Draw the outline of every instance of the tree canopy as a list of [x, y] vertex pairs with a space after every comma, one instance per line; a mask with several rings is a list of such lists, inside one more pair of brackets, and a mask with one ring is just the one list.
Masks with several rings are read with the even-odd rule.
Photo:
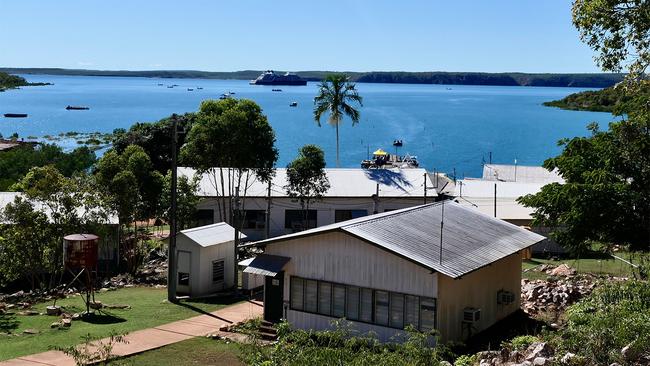
[[12, 185], [16, 183], [25, 176], [32, 167], [41, 167], [47, 165], [54, 165], [59, 172], [66, 177], [70, 177], [75, 173], [88, 171], [96, 160], [95, 153], [87, 147], [79, 147], [70, 152], [64, 152], [61, 147], [53, 144], [40, 144], [35, 146], [31, 145], [22, 145], [16, 148], [6, 151], [0, 152], [0, 173], [0, 191], [5, 191], [10, 190]]
[[351, 120], [354, 127], [359, 121], [361, 117], [356, 105], [362, 106], [362, 97], [359, 95], [355, 84], [349, 81], [349, 77], [344, 74], [333, 74], [328, 76], [320, 83], [318, 94], [314, 99], [314, 118], [319, 127], [321, 126], [320, 120], [324, 114], [328, 113], [328, 123], [335, 127], [336, 135], [336, 167], [340, 166], [339, 141], [339, 128], [344, 116], [348, 116]]
[[321, 199], [324, 193], [328, 191], [331, 186], [324, 170], [326, 164], [323, 150], [319, 147], [315, 145], [306, 145], [299, 149], [299, 154], [292, 162], [287, 165], [287, 184], [285, 188], [288, 195], [299, 200], [303, 213], [304, 227], [307, 227], [306, 223], [309, 206], [313, 201]]

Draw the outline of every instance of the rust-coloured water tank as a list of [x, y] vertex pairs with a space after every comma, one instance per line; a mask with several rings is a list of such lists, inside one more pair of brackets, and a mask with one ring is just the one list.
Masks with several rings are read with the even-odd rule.
[[99, 236], [92, 234], [73, 234], [64, 237], [64, 264], [66, 268], [76, 269], [96, 267], [98, 260], [98, 248]]

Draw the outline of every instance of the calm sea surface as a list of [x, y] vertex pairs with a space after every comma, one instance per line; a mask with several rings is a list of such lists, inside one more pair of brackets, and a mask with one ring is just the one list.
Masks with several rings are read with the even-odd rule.
[[[455, 168], [459, 176], [480, 176], [482, 159], [486, 159], [491, 151], [494, 162], [537, 165], [560, 152], [556, 142], [562, 138], [586, 134], [585, 126], [594, 120], [604, 126], [613, 118], [607, 113], [566, 111], [543, 106], [541, 102], [557, 99], [581, 90], [577, 88], [376, 84], [358, 84], [359, 93], [364, 97], [360, 123], [353, 127], [348, 119], [341, 129], [341, 166], [357, 168], [368, 152], [381, 147], [393, 153], [392, 140], [401, 138], [405, 144], [398, 153], [416, 155], [424, 168], [448, 172]], [[235, 92], [234, 97], [252, 99], [261, 105], [275, 131], [280, 152], [279, 166], [284, 166], [294, 158], [299, 147], [307, 143], [319, 144], [325, 151], [329, 167], [335, 166], [335, 130], [325, 123], [319, 129], [312, 118], [312, 100], [316, 93], [316, 82], [300, 87], [281, 86], [282, 92], [271, 92], [273, 87], [248, 85], [248, 81], [230, 80], [169, 79], [24, 75], [30, 82], [52, 82], [53, 86], [31, 87], [0, 93], [0, 113], [28, 113], [30, 117], [22, 119], [0, 118], [0, 131], [5, 137], [17, 131], [21, 137], [53, 135], [68, 131], [89, 132], [109, 132], [118, 127], [127, 128], [135, 122], [152, 122], [171, 114], [196, 111], [202, 100], [214, 98], [227, 91]], [[66, 105], [90, 106], [88, 111], [66, 111]], [[67, 147], [75, 146], [75, 140], [58, 142]], [[293, 100], [299, 104], [296, 108], [288, 107]], [[172, 89], [165, 87], [172, 84], [180, 85]]]

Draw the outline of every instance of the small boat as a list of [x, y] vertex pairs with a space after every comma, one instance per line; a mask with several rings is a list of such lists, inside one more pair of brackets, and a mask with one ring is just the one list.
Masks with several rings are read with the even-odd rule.
[[28, 114], [20, 113], [6, 113], [5, 112], [4, 117], [9, 118], [24, 118], [28, 116]]
[[403, 145], [403, 141], [401, 139], [397, 139], [393, 141], [393, 146], [398, 147], [404, 146]]
[[282, 92], [282, 89], [272, 89], [273, 92]]
[[88, 110], [91, 108], [84, 106], [74, 106], [68, 105], [66, 108], [66, 110]]
[[191, 88], [187, 88], [187, 91], [192, 91], [195, 89]]
[[162, 86], [165, 84], [159, 83], [158, 82], [158, 86]]
[[197, 90], [201, 90], [204, 88], [202, 87], [196, 87]]
[[220, 95], [219, 99], [224, 100], [224, 99], [228, 99], [229, 97], [229, 95], [225, 94], [221, 94], [223, 95]]
[[292, 107], [297, 107], [298, 105], [298, 103], [294, 101], [290, 103], [289, 106]]
[[168, 85], [167, 88], [172, 88], [175, 86], [171, 85]]
[[231, 95], [235, 95], [235, 92], [229, 91], [229, 93], [227, 94]]

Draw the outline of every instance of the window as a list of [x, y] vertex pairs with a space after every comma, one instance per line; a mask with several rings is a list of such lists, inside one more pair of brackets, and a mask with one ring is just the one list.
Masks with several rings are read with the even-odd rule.
[[391, 293], [390, 298], [390, 326], [396, 328], [404, 328], [404, 295], [396, 293]]
[[389, 293], [385, 291], [375, 291], [375, 323], [382, 325], [389, 325]]
[[305, 280], [304, 293], [304, 310], [308, 312], [313, 312], [313, 313], [317, 312], [318, 308], [317, 296], [318, 292], [317, 281], [313, 280]]
[[349, 286], [347, 287], [346, 308], [347, 319], [351, 320], [355, 320], [359, 319], [359, 287]]
[[420, 330], [427, 331], [431, 330], [435, 328], [435, 314], [436, 310], [435, 299], [427, 298], [420, 298], [420, 317], [421, 319]]
[[244, 215], [243, 229], [264, 229], [266, 225], [266, 212], [263, 210], [245, 210]]
[[214, 211], [211, 209], [200, 209], [195, 212], [195, 227], [203, 226], [213, 224], [214, 222]]
[[331, 305], [332, 287], [331, 283], [325, 282], [319, 282], [318, 307], [318, 313], [325, 315], [331, 315]]
[[417, 296], [407, 295], [405, 297], [405, 325], [411, 324], [416, 328], [420, 327], [419, 326], [419, 299]]
[[307, 210], [307, 219], [305, 222], [305, 214], [303, 210], [285, 210], [285, 228], [294, 230], [295, 231], [299, 231], [311, 228], [315, 228], [317, 224], [317, 210]]
[[212, 261], [212, 280], [213, 284], [218, 283], [220, 283], [224, 281], [224, 260], [215, 260], [217, 261]]
[[333, 285], [332, 308], [332, 316], [340, 318], [345, 316], [345, 308], [346, 290], [345, 286], [341, 285]]
[[290, 306], [292, 310], [301, 311], [350, 320], [390, 327], [397, 329], [403, 329], [409, 324], [422, 331], [426, 331], [436, 328], [436, 299], [422, 297], [400, 293], [341, 284], [324, 281], [311, 280], [292, 276], [290, 281]]
[[336, 223], [365, 216], [367, 215], [367, 210], [335, 210], [335, 221]]
[[189, 273], [179, 272], [178, 273], [178, 285], [185, 286], [189, 286]]
[[300, 278], [295, 277], [291, 277], [290, 292], [291, 308], [297, 310], [303, 310], [303, 303], [304, 295], [303, 297], [304, 289], [304, 280]]
[[372, 290], [370, 289], [362, 288], [360, 294], [360, 314], [359, 319], [364, 322], [372, 323], [373, 317], [372, 318], [373, 310], [373, 301]]

